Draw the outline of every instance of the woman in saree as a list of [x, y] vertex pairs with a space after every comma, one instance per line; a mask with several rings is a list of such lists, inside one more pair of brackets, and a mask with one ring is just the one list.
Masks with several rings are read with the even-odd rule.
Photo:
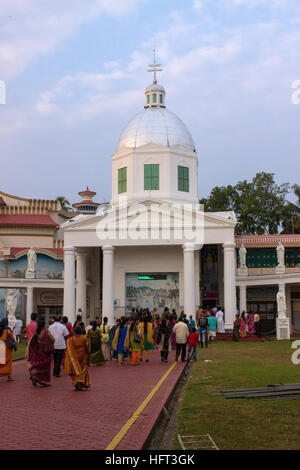
[[51, 375], [51, 366], [54, 350], [54, 338], [46, 329], [44, 320], [39, 320], [37, 326], [36, 332], [29, 340], [26, 351], [26, 359], [31, 381], [33, 386], [37, 387], [38, 384], [45, 387], [50, 385]]
[[154, 350], [154, 330], [151, 315], [147, 313], [144, 316], [143, 321], [143, 325], [142, 329], [143, 333], [141, 344], [142, 348], [140, 352], [140, 361], [144, 360], [143, 359], [143, 353], [145, 349], [145, 354], [145, 358], [146, 362], [149, 362], [149, 358], [150, 352]]
[[92, 328], [87, 331], [87, 336], [89, 348], [89, 363], [98, 366], [103, 366], [105, 363], [105, 359], [102, 350], [101, 338], [102, 336], [100, 329], [97, 326], [97, 322], [93, 320], [92, 324]]
[[102, 335], [101, 340], [101, 345], [102, 351], [105, 361], [111, 360], [110, 334], [110, 327], [108, 324], [108, 318], [104, 316], [103, 321], [103, 322], [100, 326], [100, 330]]
[[117, 351], [114, 349], [113, 344], [114, 336], [116, 331], [119, 326], [120, 328], [120, 319], [117, 319], [115, 325], [113, 325], [110, 331], [110, 348], [112, 352], [112, 357], [113, 359], [117, 359]]
[[0, 323], [0, 376], [6, 376], [8, 382], [13, 380], [11, 376], [12, 374], [12, 361], [13, 349], [8, 347], [6, 342], [8, 338], [14, 343], [14, 338], [12, 333], [7, 327], [6, 323], [2, 320]]
[[246, 323], [245, 312], [243, 311], [240, 318], [240, 328], [239, 333], [240, 331], [240, 337], [243, 338], [247, 336], [246, 329]]
[[125, 324], [127, 324], [127, 319], [124, 317], [121, 321], [120, 325], [116, 328], [114, 336], [113, 343], [112, 341], [113, 350], [117, 352], [118, 362], [120, 367], [123, 363], [123, 357], [127, 355], [128, 354], [129, 344], [129, 327]]
[[251, 334], [255, 334], [255, 327], [254, 316], [252, 312], [251, 312], [247, 314], [248, 324], [248, 333]]
[[65, 373], [71, 376], [72, 381], [75, 391], [81, 391], [87, 389], [91, 386], [90, 377], [88, 368], [89, 364], [89, 353], [88, 340], [87, 336], [82, 334], [82, 330], [80, 326], [76, 326], [74, 331], [75, 335], [67, 340], [66, 354], [65, 361], [65, 365], [64, 369]]
[[239, 314], [236, 314], [236, 317], [233, 326], [233, 338], [232, 336], [233, 341], [239, 341], [240, 336], [239, 332], [240, 330], [240, 319]]
[[170, 325], [171, 323], [165, 318], [163, 318], [160, 323], [157, 341], [158, 341], [158, 348], [161, 354], [161, 362], [168, 362], [168, 356], [169, 352], [171, 349], [170, 338], [172, 330], [170, 329]]
[[[170, 330], [173, 331], [173, 328], [177, 322], [177, 316], [176, 311], [174, 314], [173, 312], [170, 322]], [[172, 349], [176, 349], [176, 334], [174, 333], [172, 333], [171, 338], [171, 347]]]
[[130, 349], [131, 353], [131, 366], [139, 366], [139, 353], [141, 349], [141, 345], [142, 335], [141, 329], [139, 325], [139, 323], [137, 319], [133, 320], [129, 328]]

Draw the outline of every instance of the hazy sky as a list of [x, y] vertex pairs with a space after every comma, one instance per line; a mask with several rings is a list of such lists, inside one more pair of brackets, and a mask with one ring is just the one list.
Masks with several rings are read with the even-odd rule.
[[207, 196], [214, 185], [234, 184], [239, 180], [252, 178], [258, 171], [275, 172], [277, 182], [300, 183], [300, 105], [291, 104], [292, 82], [300, 79], [300, 0], [9, 0], [0, 0], [0, 80], [5, 81], [7, 89], [6, 105], [0, 105], [0, 190], [25, 197], [52, 198], [64, 194], [72, 203], [79, 200], [77, 193], [88, 185], [97, 192], [97, 201], [109, 200], [111, 195], [111, 156], [115, 151], [122, 128], [144, 105], [144, 90], [153, 78], [146, 70], [152, 59], [152, 49], [156, 47], [158, 60], [165, 70], [159, 74], [159, 81], [166, 89], [167, 107], [178, 115], [190, 129], [196, 145], [199, 161], [199, 197]]

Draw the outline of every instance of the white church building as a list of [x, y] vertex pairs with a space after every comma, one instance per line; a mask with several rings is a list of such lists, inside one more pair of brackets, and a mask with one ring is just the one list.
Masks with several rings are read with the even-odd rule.
[[[182, 308], [187, 315], [194, 315], [206, 290], [219, 293], [210, 301], [225, 307], [225, 327], [231, 330], [237, 307], [236, 290], [236, 263], [234, 230], [237, 223], [234, 212], [218, 213], [203, 213], [198, 206], [198, 157], [191, 134], [179, 117], [167, 108], [165, 89], [157, 83], [156, 74], [159, 66], [155, 60], [151, 70], [155, 73], [153, 83], [145, 89], [145, 107], [133, 117], [124, 128], [119, 139], [116, 152], [112, 157], [112, 195], [110, 204], [99, 207], [95, 215], [79, 215], [61, 225], [64, 242], [64, 313], [73, 321], [79, 309], [91, 318], [99, 315], [108, 316], [110, 325], [117, 318], [138, 307], [162, 310], [166, 306], [179, 312]], [[202, 277], [204, 264], [208, 269], [212, 287], [203, 288]]]

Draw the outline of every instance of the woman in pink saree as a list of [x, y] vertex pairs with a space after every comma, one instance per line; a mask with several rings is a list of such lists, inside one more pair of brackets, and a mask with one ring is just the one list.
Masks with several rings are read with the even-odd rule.
[[251, 334], [255, 334], [255, 329], [254, 316], [251, 311], [250, 313], [247, 314], [248, 324], [248, 333]]
[[33, 386], [37, 387], [38, 384], [42, 386], [49, 386], [51, 377], [51, 365], [54, 349], [53, 342], [54, 344], [54, 339], [50, 333], [45, 329], [45, 320], [40, 320], [38, 323], [35, 335], [30, 340], [27, 347], [26, 354], [27, 365], [29, 370], [30, 378]]

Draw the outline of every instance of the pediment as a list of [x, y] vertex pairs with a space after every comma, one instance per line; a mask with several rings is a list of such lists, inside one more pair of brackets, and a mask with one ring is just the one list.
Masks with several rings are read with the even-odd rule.
[[88, 231], [96, 230], [99, 223], [103, 224], [105, 223], [109, 224], [113, 220], [117, 224], [126, 222], [130, 224], [136, 221], [142, 224], [143, 218], [160, 226], [162, 222], [162, 217], [168, 217], [175, 225], [180, 223], [183, 219], [184, 215], [191, 220], [192, 225], [197, 224], [204, 225], [204, 229], [215, 229], [234, 228], [237, 222], [232, 218], [228, 217], [224, 217], [218, 214], [198, 211], [195, 205], [189, 208], [187, 204], [183, 213], [182, 204], [171, 204], [162, 201], [144, 200], [137, 202], [133, 202], [123, 207], [119, 206], [114, 207], [110, 206], [99, 214], [82, 217], [76, 220], [71, 220], [61, 226], [61, 230], [65, 232]]

